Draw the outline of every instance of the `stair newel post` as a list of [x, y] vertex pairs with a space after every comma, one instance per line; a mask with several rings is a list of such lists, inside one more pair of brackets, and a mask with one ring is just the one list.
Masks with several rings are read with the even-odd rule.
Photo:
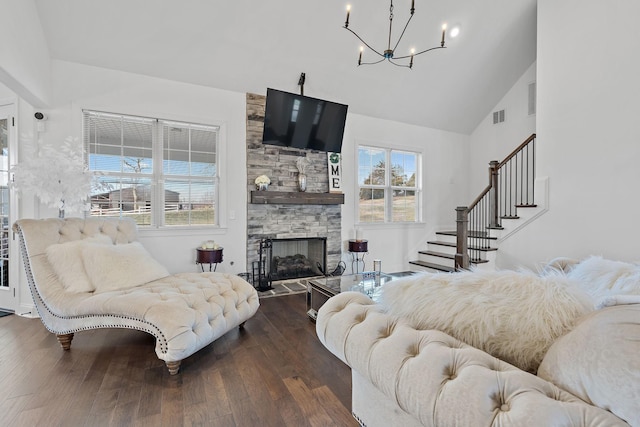
[[455, 267], [456, 270], [467, 269], [469, 268], [468, 241], [468, 208], [463, 206], [456, 208], [457, 215], [456, 222], [456, 244]]
[[492, 193], [490, 199], [490, 227], [500, 227], [499, 208], [499, 162], [496, 160], [494, 160], [489, 163], [490, 183], [492, 189]]

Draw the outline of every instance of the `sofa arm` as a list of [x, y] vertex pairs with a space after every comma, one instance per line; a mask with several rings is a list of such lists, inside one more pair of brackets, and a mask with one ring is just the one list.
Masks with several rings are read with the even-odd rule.
[[382, 308], [363, 295], [355, 292], [345, 292], [329, 299], [319, 310], [316, 325], [317, 336], [329, 350], [370, 382], [387, 397], [426, 426], [466, 425], [485, 426], [499, 425], [544, 426], [627, 426], [624, 422], [606, 411], [589, 405], [550, 383], [499, 360], [480, 350], [465, 344], [442, 332], [433, 330], [416, 330], [400, 320], [385, 314]]

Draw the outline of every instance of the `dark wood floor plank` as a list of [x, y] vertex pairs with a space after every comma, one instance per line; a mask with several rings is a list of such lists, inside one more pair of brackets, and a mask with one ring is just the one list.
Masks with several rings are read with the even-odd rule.
[[242, 329], [236, 328], [184, 361], [178, 376], [170, 376], [163, 361], [156, 358], [154, 338], [143, 332], [125, 329], [91, 330], [76, 333], [70, 351], [62, 351], [54, 335], [48, 332], [38, 319], [29, 319], [14, 315], [0, 318], [0, 383], [4, 390], [0, 397], [0, 411], [3, 425], [100, 426], [202, 426], [241, 427], [257, 425], [266, 426], [356, 426], [355, 420], [351, 419], [350, 369], [328, 352], [317, 340], [314, 324], [306, 316], [304, 294], [261, 300], [261, 307]]
[[325, 427], [335, 425], [332, 420], [322, 406], [322, 404], [315, 399], [307, 385], [306, 385], [300, 377], [285, 378], [284, 381], [291, 393], [293, 397], [298, 404], [309, 423], [313, 427]]
[[349, 426], [358, 426], [358, 424], [351, 414], [351, 411], [344, 407], [335, 394], [326, 386], [322, 386], [311, 391], [317, 401], [322, 402], [323, 407], [331, 416], [333, 420], [337, 425], [346, 427]]

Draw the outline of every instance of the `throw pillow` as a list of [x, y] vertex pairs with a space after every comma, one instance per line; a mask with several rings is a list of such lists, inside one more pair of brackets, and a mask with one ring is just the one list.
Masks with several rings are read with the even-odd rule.
[[54, 244], [47, 247], [46, 252], [47, 259], [51, 265], [55, 273], [65, 290], [72, 293], [93, 292], [94, 288], [86, 273], [82, 259], [82, 254], [86, 247], [90, 245], [112, 245], [113, 243], [110, 237], [103, 235], [98, 235], [84, 239], [71, 241], [59, 244]]
[[423, 274], [393, 281], [382, 287], [379, 302], [392, 314], [407, 319], [412, 326], [421, 329], [437, 329], [518, 367], [526, 371], [535, 372], [548, 348], [557, 338], [570, 330], [577, 319], [592, 309], [593, 303], [589, 297], [572, 284], [570, 280], [560, 274], [541, 277], [529, 272], [501, 271], [473, 271], [447, 274]]
[[169, 276], [169, 272], [151, 256], [139, 242], [107, 246], [93, 245], [88, 247], [83, 251], [82, 256], [86, 272], [95, 288], [95, 292], [104, 292], [134, 287], [165, 277]]
[[586, 402], [610, 411], [633, 426], [640, 426], [640, 304], [616, 306], [593, 312], [587, 316], [570, 332], [556, 341], [545, 356], [538, 370], [538, 376], [573, 394]]

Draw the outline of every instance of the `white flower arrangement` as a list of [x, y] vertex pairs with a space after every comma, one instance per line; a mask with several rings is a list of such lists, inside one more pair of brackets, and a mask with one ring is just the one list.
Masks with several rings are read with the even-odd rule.
[[63, 217], [65, 208], [77, 211], [83, 211], [92, 188], [93, 176], [84, 163], [82, 144], [76, 139], [68, 137], [60, 145], [46, 144], [37, 144], [36, 152], [33, 157], [14, 166], [11, 171], [14, 175], [12, 186], [22, 193], [26, 192], [35, 194], [42, 204], [59, 209], [60, 217]]
[[306, 168], [311, 163], [307, 157], [299, 157], [296, 161], [296, 166], [300, 174], [305, 174]]
[[260, 175], [262, 176], [258, 176], [255, 180], [255, 185], [257, 190], [262, 191], [266, 191], [271, 181], [270, 181], [269, 177], [265, 175]]
[[271, 182], [268, 176], [264, 175], [259, 175], [255, 180], [255, 184], [258, 185], [269, 185]]

